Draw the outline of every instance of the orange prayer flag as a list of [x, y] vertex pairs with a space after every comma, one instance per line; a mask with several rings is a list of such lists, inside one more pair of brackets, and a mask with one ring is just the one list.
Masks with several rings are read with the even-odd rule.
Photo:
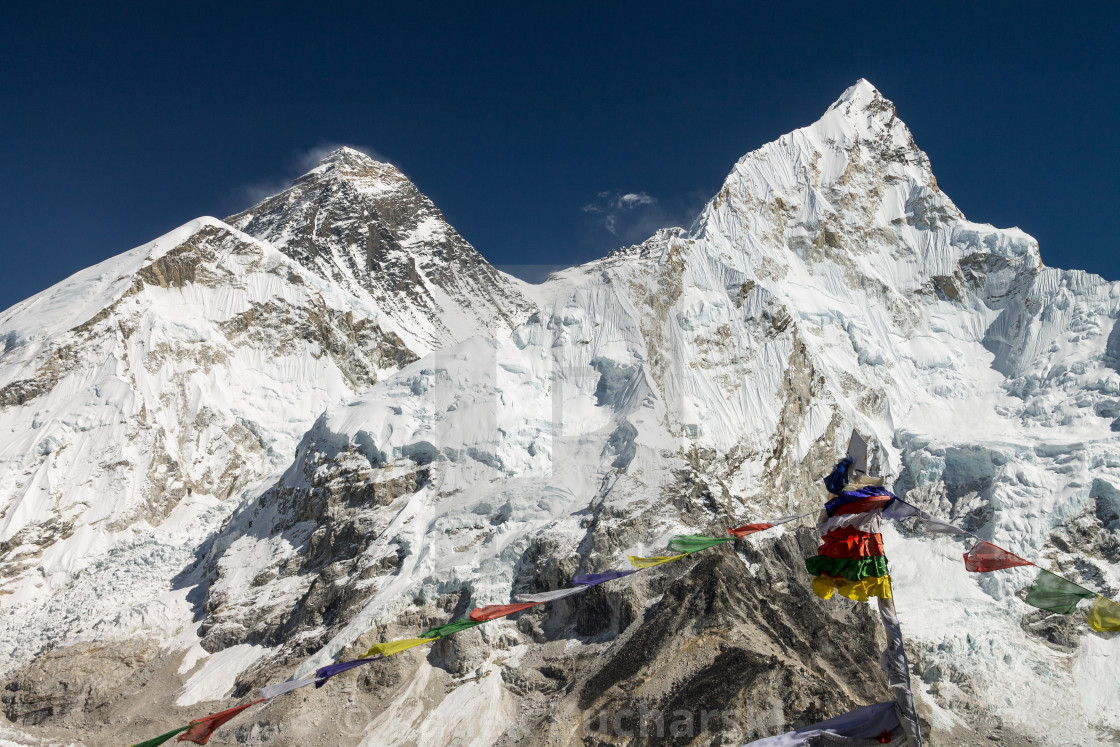
[[773, 524], [762, 522], [744, 525], [736, 528], [729, 528], [727, 532], [739, 538], [742, 538], [754, 533], [772, 528]]
[[472, 610], [469, 616], [471, 620], [479, 622], [492, 620], [507, 616], [539, 604], [539, 602], [533, 602], [529, 603], [521, 603], [502, 605], [489, 605]]
[[198, 719], [191, 722], [191, 727], [179, 736], [177, 742], [188, 741], [198, 744], [206, 744], [215, 731], [247, 708], [265, 701], [263, 698], [258, 700]]
[[987, 541], [980, 541], [967, 553], [963, 555], [967, 572], [985, 572], [1016, 567], [1034, 565], [1034, 564]]

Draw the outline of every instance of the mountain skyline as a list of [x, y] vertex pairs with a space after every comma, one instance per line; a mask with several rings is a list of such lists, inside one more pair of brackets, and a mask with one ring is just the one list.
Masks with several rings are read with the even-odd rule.
[[[155, 10], [61, 6], [35, 10], [17, 5], [3, 10], [0, 93], [14, 105], [0, 126], [0, 154], [7, 177], [0, 186], [0, 218], [8, 228], [0, 249], [9, 278], [0, 288], [2, 309], [95, 262], [171, 230], [188, 215], [231, 215], [256, 202], [246, 191], [286, 183], [306, 170], [299, 163], [323, 145], [350, 144], [384, 154], [438, 204], [458, 231], [495, 265], [574, 265], [642, 239], [654, 225], [690, 224], [740, 154], [810, 120], [855, 79], [865, 76], [890, 96], [934, 163], [941, 183], [965, 212], [1035, 235], [1048, 265], [1085, 269], [1115, 280], [1118, 149], [1109, 127], [1120, 117], [1114, 86], [1120, 61], [1110, 52], [1120, 10], [1103, 3], [1077, 15], [1038, 6], [957, 4], [953, 10], [869, 4], [851, 10], [820, 3], [798, 10], [702, 3], [686, 14], [664, 5], [467, 8], [444, 4], [395, 8], [346, 3], [322, 10], [281, 3], [283, 11], [264, 17], [245, 8], [201, 6]], [[654, 199], [611, 216], [609, 207], [627, 193]]]

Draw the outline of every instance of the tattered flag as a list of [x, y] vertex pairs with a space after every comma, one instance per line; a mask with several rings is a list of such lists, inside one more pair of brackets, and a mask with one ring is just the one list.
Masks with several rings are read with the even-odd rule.
[[732, 541], [731, 538], [719, 538], [700, 535], [680, 535], [675, 537], [668, 542], [669, 549], [680, 553], [691, 554], [721, 544]]
[[687, 557], [688, 553], [682, 553], [677, 555], [669, 556], [640, 557], [636, 556], [628, 556], [631, 563], [638, 569], [643, 569], [652, 567], [677, 560]]
[[469, 615], [470, 619], [476, 621], [481, 622], [493, 620], [510, 615], [540, 604], [539, 602], [530, 602], [528, 603], [521, 603], [501, 605], [489, 605], [472, 610]]
[[966, 570], [970, 572], [986, 572], [1023, 566], [1034, 565], [1034, 564], [987, 541], [980, 541], [963, 555]]
[[1081, 600], [1093, 597], [1095, 593], [1079, 585], [1045, 570], [1041, 570], [1034, 583], [1029, 589], [1024, 601], [1028, 604], [1049, 611], [1062, 614], [1072, 614]]
[[207, 744], [210, 738], [216, 730], [245, 710], [256, 704], [264, 702], [263, 698], [252, 702], [216, 713], [206, 717], [192, 721], [190, 727], [177, 737], [179, 742], [188, 741], [198, 744]]

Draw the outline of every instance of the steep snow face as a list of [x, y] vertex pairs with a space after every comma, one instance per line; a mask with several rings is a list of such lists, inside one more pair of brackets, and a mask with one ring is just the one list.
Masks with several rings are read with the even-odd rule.
[[[915, 440], [973, 449], [976, 444], [1003, 444], [1002, 451], [1031, 448], [1044, 460], [1089, 451], [1088, 471], [1117, 442], [1113, 427], [1118, 378], [1107, 344], [1120, 308], [1120, 286], [1078, 271], [1060, 271], [1040, 266], [1036, 243], [1022, 232], [969, 223], [937, 188], [925, 155], [918, 150], [889, 102], [864, 81], [850, 88], [817, 124], [786, 136], [741, 160], [702, 218], [697, 235], [688, 242], [696, 271], [683, 283], [692, 294], [712, 293], [718, 301], [691, 306], [708, 327], [731, 321], [708, 310], [719, 310], [720, 284], [764, 290], [786, 310], [840, 413], [880, 440], [883, 472], [901, 476], [909, 444]], [[952, 460], [954, 476], [942, 481], [967, 487], [969, 480], [994, 479], [995, 467], [983, 467], [984, 460]], [[713, 427], [699, 439], [722, 449], [755, 424], [734, 419], [730, 427]], [[1020, 513], [1013, 543], [1039, 550], [1050, 525], [1024, 522]], [[1089, 472], [1068, 499], [1080, 505], [1089, 500]], [[1036, 508], [1058, 499], [1039, 489], [1028, 501]], [[698, 348], [685, 361], [703, 358]]]
[[[303, 673], [349, 647], [367, 630], [395, 631], [393, 619], [421, 619], [452, 591], [459, 607], [507, 600], [510, 593], [559, 581], [524, 570], [530, 556], [538, 569], [557, 568], [579, 550], [582, 563], [601, 569], [682, 529], [722, 531], [723, 522], [804, 510], [824, 501], [819, 483], [854, 426], [875, 442], [875, 468], [921, 505], [1110, 592], [1119, 588], [1115, 509], [1120, 463], [1116, 458], [1118, 287], [1089, 274], [1042, 268], [1036, 242], [1021, 231], [970, 223], [938, 188], [929, 163], [888, 101], [863, 80], [844, 93], [820, 120], [742, 158], [691, 233], [664, 230], [644, 244], [552, 278], [540, 291], [546, 307], [510, 336], [425, 358], [321, 419], [283, 480], [222, 532], [230, 544], [208, 561], [222, 613], [209, 622], [229, 646], [277, 628], [295, 635], [300, 651], [319, 651], [299, 669]], [[1083, 627], [1070, 630], [1056, 652], [1051, 625], [1014, 598], [1030, 574], [966, 575], [955, 542], [903, 533], [888, 535], [903, 627], [915, 642], [912, 657], [923, 676], [922, 710], [943, 733], [994, 723], [1061, 741], [1069, 731], [1102, 740], [1118, 725], [1089, 679], [1111, 657]], [[355, 464], [369, 483], [422, 469], [424, 477], [386, 501], [346, 506]], [[345, 621], [306, 613], [327, 581], [347, 590]], [[995, 683], [1012, 679], [1030, 703], [1067, 702], [1060, 721], [997, 695]], [[289, 540], [279, 555], [254, 548], [264, 541], [245, 530], [265, 518]], [[288, 593], [278, 617], [224, 604], [254, 594], [273, 599]], [[331, 551], [333, 536], [366, 535], [370, 541]], [[320, 500], [330, 520], [298, 522]], [[575, 421], [578, 437], [559, 459], [557, 446]], [[291, 652], [282, 635], [267, 640]]]
[[343, 147], [329, 154], [317, 167], [295, 181], [292, 187], [227, 220], [232, 225], [273, 245], [315, 273], [382, 310], [408, 332], [406, 339], [411, 349], [421, 352], [436, 350], [475, 334], [504, 335], [528, 316], [533, 306], [523, 294], [523, 283], [496, 270], [448, 224], [439, 210], [394, 166], [376, 161], [354, 149]]
[[[7, 667], [34, 653], [29, 643], [63, 637], [118, 611], [122, 603], [145, 598], [137, 586], [157, 597], [225, 512], [219, 503], [288, 463], [297, 443], [326, 405], [367, 386], [415, 358], [388, 319], [310, 273], [274, 249], [214, 219], [205, 218], [79, 274], [5, 312], [0, 322], [6, 344], [0, 363], [0, 447], [0, 586], [5, 593], [1, 645]], [[87, 598], [92, 583], [103, 600]], [[147, 564], [140, 580], [127, 577]]]
[[[1116, 526], [1101, 505], [1117, 484], [1117, 369], [1107, 341], [1115, 335], [1120, 285], [1083, 273], [1041, 267], [1035, 242], [1023, 233], [968, 222], [938, 189], [927, 160], [889, 103], [865, 81], [847, 91], [820, 121], [748, 155], [738, 163], [688, 243], [692, 272], [682, 283], [695, 296], [712, 298], [688, 307], [706, 330], [735, 324], [722, 286], [763, 292], [787, 313], [823, 390], [809, 403], [809, 434], [829, 436], [828, 418], [844, 420], [833, 441], [851, 424], [878, 441], [879, 469], [913, 500], [982, 534], [1114, 595], [1120, 588]], [[930, 703], [944, 729], [967, 707], [978, 699], [1003, 723], [1054, 735], [1072, 727], [1091, 741], [1114, 733], [1116, 708], [1102, 709], [1079, 665], [1082, 653], [1054, 653], [1038, 626], [1048, 626], [1013, 597], [1031, 578], [1027, 571], [972, 578], [943, 561], [962, 551], [952, 540], [896, 539], [889, 546], [904, 627], [921, 642], [915, 660], [929, 669]], [[725, 396], [706, 398], [698, 442], [724, 452], [746, 433], [769, 430], [765, 422], [729, 416]], [[1022, 708], [1022, 702], [988, 697], [999, 681], [1027, 682], [1034, 703], [1054, 702], [1060, 692], [1086, 692], [1051, 724], [1044, 708]], [[691, 378], [715, 382], [711, 371], [733, 362], [742, 346], [732, 343], [713, 354], [693, 345], [681, 361], [701, 364]], [[1097, 637], [1082, 627], [1071, 639], [1092, 647]], [[731, 475], [726, 479], [743, 495], [759, 490]], [[790, 432], [781, 437], [799, 453], [807, 443]], [[780, 475], [765, 479], [766, 490], [783, 483]]]

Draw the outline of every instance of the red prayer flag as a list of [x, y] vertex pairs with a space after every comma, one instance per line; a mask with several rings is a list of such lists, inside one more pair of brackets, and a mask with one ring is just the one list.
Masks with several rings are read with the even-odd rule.
[[744, 525], [736, 528], [729, 528], [727, 532], [739, 538], [742, 538], [754, 533], [772, 528], [773, 524], [763, 522]]
[[967, 572], [985, 572], [1022, 566], [1030, 566], [1034, 564], [987, 541], [980, 541], [967, 553], [963, 556]]
[[264, 698], [199, 719], [191, 722], [192, 726], [178, 737], [177, 742], [188, 741], [198, 744], [207, 744], [209, 739], [215, 731], [244, 710], [265, 700]]
[[521, 603], [502, 605], [489, 605], [472, 610], [469, 615], [470, 619], [477, 622], [487, 621], [496, 619], [507, 616], [539, 604], [539, 602], [532, 603]]
[[818, 555], [835, 558], [859, 558], [881, 556], [886, 554], [880, 533], [863, 532], [853, 527], [842, 527], [826, 534], [823, 538], [823, 543], [818, 550]]

